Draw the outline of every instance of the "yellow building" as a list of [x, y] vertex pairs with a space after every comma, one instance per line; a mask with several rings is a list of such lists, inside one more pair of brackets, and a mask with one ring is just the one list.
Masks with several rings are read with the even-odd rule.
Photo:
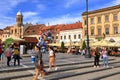
[[7, 27], [3, 29], [2, 40], [3, 41], [4, 41], [8, 38], [10, 38], [10, 37], [14, 39], [15, 38], [23, 38], [23, 28], [24, 30], [23, 21], [23, 16], [21, 12], [19, 12], [21, 11], [17, 12], [16, 17], [16, 24], [12, 26], [7, 26]]
[[[104, 38], [102, 37], [109, 38], [113, 38], [120, 37], [120, 5], [116, 5], [116, 6], [109, 7], [96, 10], [88, 12], [88, 33], [90, 38]], [[87, 32], [86, 21], [86, 12], [83, 12], [82, 15], [82, 20], [83, 32], [82, 30], [83, 34], [83, 37], [86, 38], [86, 33], [87, 35], [86, 30]]]

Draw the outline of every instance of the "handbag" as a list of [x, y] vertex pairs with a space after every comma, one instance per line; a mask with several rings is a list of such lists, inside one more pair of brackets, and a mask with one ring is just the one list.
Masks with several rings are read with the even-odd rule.
[[11, 56], [11, 54], [8, 50], [8, 52], [6, 52], [6, 56], [9, 57]]

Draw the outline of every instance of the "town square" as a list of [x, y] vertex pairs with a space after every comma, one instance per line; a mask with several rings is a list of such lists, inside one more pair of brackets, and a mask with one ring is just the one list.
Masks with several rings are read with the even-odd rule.
[[120, 0], [30, 0], [32, 1], [26, 0], [6, 0], [0, 2], [1, 6], [0, 15], [1, 20], [0, 21], [0, 80], [120, 80]]

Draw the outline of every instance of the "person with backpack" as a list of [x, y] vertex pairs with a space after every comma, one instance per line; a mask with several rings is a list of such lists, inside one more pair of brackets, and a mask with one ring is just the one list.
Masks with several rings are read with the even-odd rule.
[[18, 64], [19, 67], [20, 65], [20, 61], [21, 57], [20, 56], [19, 45], [18, 44], [14, 44], [14, 51], [13, 55], [14, 61], [14, 66], [16, 66], [16, 60]]
[[10, 66], [11, 56], [13, 52], [12, 46], [13, 45], [9, 44], [7, 50], [6, 48], [5, 54], [7, 58], [7, 66], [9, 67]]
[[55, 60], [56, 56], [54, 51], [52, 47], [48, 47], [49, 55], [49, 66], [48, 71], [50, 71], [53, 65], [53, 68], [54, 66], [56, 71], [58, 69], [55, 63]]

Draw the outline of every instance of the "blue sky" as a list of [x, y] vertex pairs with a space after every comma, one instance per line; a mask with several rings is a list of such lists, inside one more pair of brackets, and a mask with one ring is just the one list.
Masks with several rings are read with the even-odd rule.
[[[73, 23], [77, 21], [81, 21], [81, 14], [86, 11], [86, 0], [4, 0], [0, 0], [0, 28], [2, 29], [6, 27], [6, 26], [10, 26], [15, 24], [16, 14], [19, 11], [21, 11], [24, 17], [24, 23], [30, 23], [35, 24], [37, 23], [42, 24], [46, 24], [47, 26], [48, 22], [50, 25], [59, 24], [66, 24]], [[88, 0], [89, 2], [89, 11], [98, 9], [103, 8], [120, 4], [120, 0]]]

